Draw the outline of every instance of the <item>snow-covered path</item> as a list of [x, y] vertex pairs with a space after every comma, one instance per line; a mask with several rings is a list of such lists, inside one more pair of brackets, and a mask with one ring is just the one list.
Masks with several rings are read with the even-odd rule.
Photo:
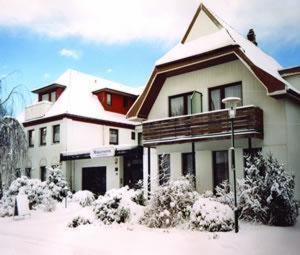
[[163, 230], [151, 229], [136, 225], [122, 225], [106, 226], [90, 225], [72, 229], [66, 227], [67, 223], [75, 216], [79, 214], [89, 215], [89, 208], [82, 208], [72, 203], [67, 209], [59, 208], [54, 213], [47, 213], [38, 211], [34, 211], [31, 217], [23, 220], [13, 220], [10, 218], [0, 218], [0, 254], [6, 255], [33, 254], [69, 255], [94, 254], [100, 255], [115, 254], [148, 255], [170, 254], [174, 255], [181, 254], [223, 254], [221, 255], [234, 254], [265, 255], [270, 254], [274, 255], [278, 254], [293, 255], [300, 254], [300, 222], [294, 227], [285, 228], [262, 226], [247, 224], [242, 224], [240, 234], [235, 234], [234, 232], [213, 234], [172, 229], [173, 230]]

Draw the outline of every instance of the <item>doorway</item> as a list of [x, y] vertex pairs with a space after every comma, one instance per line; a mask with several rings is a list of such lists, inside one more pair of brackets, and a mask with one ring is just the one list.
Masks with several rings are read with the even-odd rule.
[[106, 191], [106, 167], [85, 167], [87, 168], [82, 168], [82, 190], [88, 190], [92, 192], [96, 195], [104, 195]]

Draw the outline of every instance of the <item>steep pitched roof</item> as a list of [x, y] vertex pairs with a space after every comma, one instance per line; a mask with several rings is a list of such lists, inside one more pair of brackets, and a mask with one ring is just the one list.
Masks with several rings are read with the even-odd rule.
[[[156, 66], [146, 87], [143, 92], [129, 111], [127, 115], [128, 118], [146, 118], [154, 101], [149, 99], [150, 95], [155, 97], [157, 96], [164, 81], [168, 75], [168, 70], [176, 68], [178, 71], [181, 67], [189, 65], [188, 71], [192, 70], [191, 65], [201, 61], [203, 62], [213, 58], [219, 58], [219, 60], [211, 63], [216, 64], [225, 62], [224, 56], [227, 55], [227, 60], [240, 59], [247, 67], [258, 79], [270, 94], [279, 91], [293, 91], [300, 96], [300, 93], [280, 75], [279, 70], [283, 69], [279, 63], [237, 32], [221, 19], [202, 4], [201, 3], [181, 42], [179, 43], [156, 62]], [[209, 66], [208, 62], [205, 66], [203, 63], [202, 67]]]
[[[98, 100], [97, 96], [92, 93], [94, 91], [105, 88], [109, 88], [115, 90], [136, 95], [136, 89], [128, 86], [93, 76], [84, 73], [69, 69], [60, 76], [53, 84], [59, 84], [66, 87], [63, 93], [44, 116], [43, 118], [50, 118], [56, 116], [60, 116], [67, 114], [74, 116], [80, 116], [97, 120], [102, 120], [119, 123], [131, 125], [135, 123], [126, 119], [125, 115], [106, 111]], [[40, 90], [38, 89], [34, 91]]]

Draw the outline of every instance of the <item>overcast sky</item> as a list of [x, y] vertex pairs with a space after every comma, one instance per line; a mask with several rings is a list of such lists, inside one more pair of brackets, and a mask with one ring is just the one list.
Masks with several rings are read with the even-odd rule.
[[[73, 68], [99, 76], [118, 81], [133, 86], [140, 86], [146, 83], [152, 70], [154, 62], [176, 43], [180, 40], [201, 1], [196, 0], [50, 0], [0, 0], [0, 38], [1, 42], [0, 53], [0, 76], [16, 70], [12, 83], [19, 82], [30, 90], [48, 83], [54, 80], [67, 68]], [[299, 51], [300, 47], [300, 0], [273, 1], [267, 0], [205, 0], [206, 5], [219, 16], [242, 34], [246, 34], [249, 28], [255, 28], [259, 44], [267, 53], [271, 54], [284, 66], [300, 65]], [[12, 81], [6, 83], [11, 86]]]

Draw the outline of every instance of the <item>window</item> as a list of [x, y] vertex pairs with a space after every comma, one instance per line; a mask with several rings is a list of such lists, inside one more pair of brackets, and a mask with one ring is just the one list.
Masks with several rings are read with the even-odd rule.
[[41, 181], [45, 181], [46, 179], [46, 173], [47, 175], [46, 167], [45, 166], [41, 166], [40, 169], [40, 175]]
[[31, 168], [25, 168], [25, 176], [28, 176], [26, 177], [31, 178]]
[[198, 92], [194, 91], [195, 92], [191, 92], [183, 94], [173, 96], [169, 97], [169, 115], [170, 117], [175, 116], [185, 115], [195, 113], [201, 112], [202, 110], [202, 94]]
[[50, 101], [54, 103], [55, 102], [57, 98], [56, 97], [56, 91], [52, 91], [54, 92], [51, 92], [50, 97]]
[[182, 175], [184, 176], [188, 175], [195, 176], [195, 170], [193, 166], [193, 154], [191, 153], [182, 153]]
[[112, 129], [108, 130], [110, 131], [109, 143], [112, 144], [117, 145], [118, 143], [118, 130], [116, 129]]
[[30, 147], [34, 147], [34, 130], [29, 130], [28, 133], [28, 146]]
[[59, 143], [60, 141], [60, 125], [54, 125], [53, 128], [53, 143]]
[[159, 178], [159, 185], [164, 185], [168, 183], [170, 179], [170, 154], [161, 154], [159, 155], [158, 156], [158, 160]]
[[17, 178], [21, 177], [21, 169], [20, 168], [16, 168], [15, 171], [15, 177]]
[[142, 138], [142, 134], [140, 131], [138, 134], [138, 145], [142, 145], [143, 141]]
[[213, 162], [214, 188], [226, 180], [229, 180], [229, 176], [228, 157], [228, 151], [214, 151], [213, 154]]
[[107, 106], [111, 106], [112, 96], [110, 93], [106, 93], [106, 104]]
[[49, 94], [47, 93], [43, 94], [42, 93], [41, 100], [42, 101], [49, 101]]
[[[242, 87], [241, 83], [234, 83], [236, 84], [231, 84], [217, 87], [209, 89], [209, 110], [214, 110], [225, 109], [225, 105], [222, 102], [223, 99], [227, 97], [238, 97], [242, 99]], [[243, 104], [241, 103], [240, 103], [239, 106]]]
[[135, 132], [131, 132], [131, 139], [134, 140], [136, 139], [136, 136]]
[[123, 104], [124, 108], [128, 108], [129, 104], [129, 98], [125, 96], [124, 96], [123, 100]]
[[46, 145], [46, 127], [42, 127], [44, 128], [40, 128], [40, 145], [43, 146], [41, 145]]

